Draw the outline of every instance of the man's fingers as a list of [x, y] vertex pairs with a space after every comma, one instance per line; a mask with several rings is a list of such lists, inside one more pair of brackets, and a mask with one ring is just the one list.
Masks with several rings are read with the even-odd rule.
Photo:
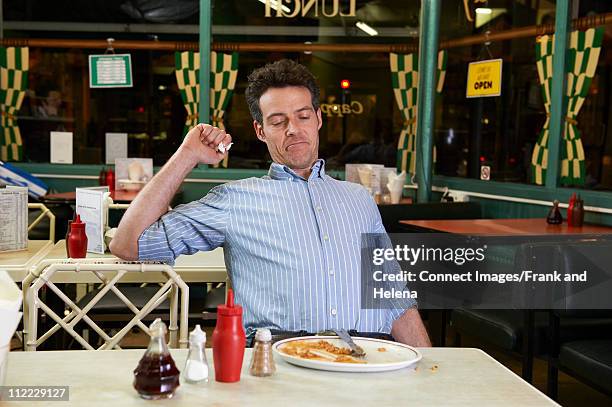
[[197, 125], [200, 127], [200, 139], [203, 143], [209, 135], [213, 132], [215, 128], [213, 126], [202, 124]]

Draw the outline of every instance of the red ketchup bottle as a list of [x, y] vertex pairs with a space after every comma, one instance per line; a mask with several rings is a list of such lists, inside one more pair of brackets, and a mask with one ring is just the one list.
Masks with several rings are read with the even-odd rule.
[[112, 168], [109, 168], [106, 172], [106, 184], [109, 188], [109, 190], [111, 193], [115, 191], [115, 174]]
[[240, 380], [242, 366], [246, 342], [246, 338], [242, 322], [242, 307], [234, 303], [234, 297], [233, 290], [228, 289], [227, 304], [218, 306], [217, 311], [217, 323], [212, 335], [213, 357], [215, 372], [215, 380], [221, 382], [236, 382]]
[[88, 241], [85, 229], [85, 223], [82, 222], [78, 213], [75, 220], [70, 224], [70, 233], [66, 242], [68, 250], [69, 257], [74, 258], [86, 258], [87, 247]]

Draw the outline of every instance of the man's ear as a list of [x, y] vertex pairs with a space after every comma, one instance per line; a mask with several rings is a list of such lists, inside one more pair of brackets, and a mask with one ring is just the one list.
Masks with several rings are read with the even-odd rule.
[[322, 121], [322, 114], [321, 109], [319, 106], [316, 113], [318, 121], [318, 130], [320, 130], [322, 126], [323, 122]]
[[265, 135], [263, 131], [263, 127], [258, 121], [254, 120], [253, 123], [254, 130], [257, 137], [260, 141], [265, 142]]

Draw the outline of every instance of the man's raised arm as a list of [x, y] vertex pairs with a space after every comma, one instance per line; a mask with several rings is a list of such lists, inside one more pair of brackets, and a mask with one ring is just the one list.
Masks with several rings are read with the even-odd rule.
[[156, 221], [166, 212], [173, 197], [185, 178], [198, 163], [215, 164], [219, 162], [225, 157], [225, 153], [217, 152], [217, 147], [221, 142], [227, 146], [232, 140], [230, 135], [215, 127], [205, 124], [199, 124], [188, 132], [182, 144], [169, 160], [136, 197], [124, 215], [110, 244], [110, 251], [116, 256], [128, 260], [138, 260], [138, 240], [143, 231]]

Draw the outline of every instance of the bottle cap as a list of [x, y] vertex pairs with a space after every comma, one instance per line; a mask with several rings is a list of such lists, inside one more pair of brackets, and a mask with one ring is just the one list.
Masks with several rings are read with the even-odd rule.
[[83, 228], [85, 227], [85, 223], [82, 222], [80, 218], [80, 215], [77, 214], [75, 219], [74, 219], [70, 225], [71, 225], [71, 228]]
[[227, 300], [226, 305], [218, 305], [217, 310], [218, 315], [231, 316], [237, 316], [242, 315], [242, 308], [239, 304], [234, 304], [234, 295], [232, 289], [228, 289]]
[[190, 332], [189, 337], [189, 341], [192, 343], [197, 344], [201, 344], [206, 341], [206, 334], [201, 328], [199, 324]]
[[165, 324], [160, 318], [156, 318], [151, 324], [149, 327], [149, 329], [151, 336], [160, 335], [164, 335], [167, 333], [167, 329]]
[[255, 339], [256, 341], [267, 342], [271, 341], [272, 339], [271, 331], [269, 329], [265, 328], [258, 328], [256, 332]]

